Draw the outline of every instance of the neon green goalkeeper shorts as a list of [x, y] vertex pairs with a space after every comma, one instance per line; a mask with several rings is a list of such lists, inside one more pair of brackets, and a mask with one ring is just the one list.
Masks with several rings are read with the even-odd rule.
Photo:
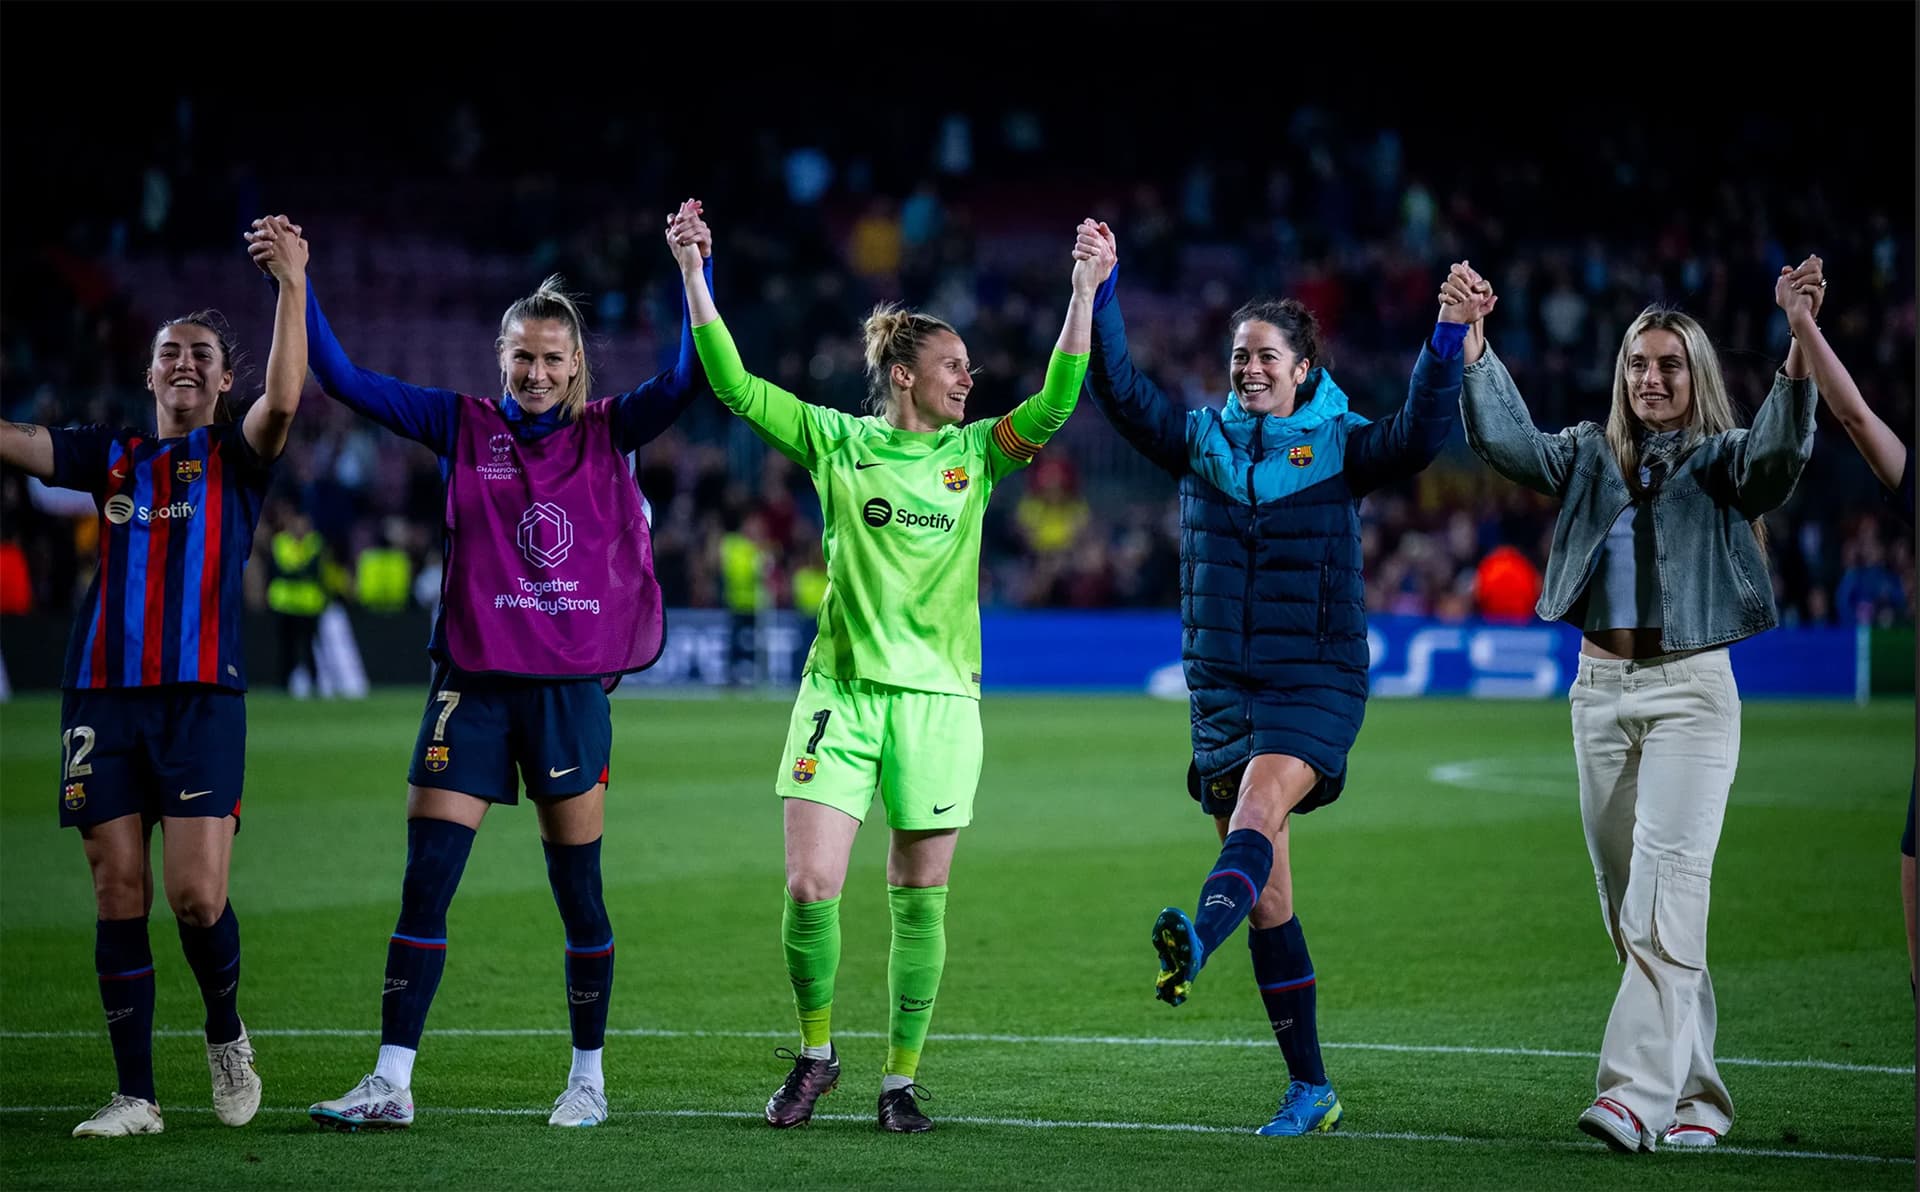
[[978, 699], [894, 688], [859, 680], [836, 680], [812, 673], [804, 675], [791, 718], [776, 794], [832, 806], [863, 823], [877, 789], [881, 796], [891, 829], [933, 830], [968, 826], [984, 758]]

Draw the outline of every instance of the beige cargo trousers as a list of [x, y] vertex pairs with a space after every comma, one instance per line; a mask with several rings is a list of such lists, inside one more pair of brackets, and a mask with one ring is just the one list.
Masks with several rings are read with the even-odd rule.
[[1726, 648], [1620, 662], [1581, 655], [1570, 701], [1582, 820], [1607, 932], [1625, 969], [1602, 1040], [1596, 1093], [1622, 1103], [1640, 1119], [1644, 1142], [1653, 1142], [1672, 1124], [1700, 1125], [1724, 1135], [1733, 1121], [1732, 1101], [1713, 1060], [1716, 1011], [1706, 945], [1712, 864], [1740, 751], [1740, 702]]

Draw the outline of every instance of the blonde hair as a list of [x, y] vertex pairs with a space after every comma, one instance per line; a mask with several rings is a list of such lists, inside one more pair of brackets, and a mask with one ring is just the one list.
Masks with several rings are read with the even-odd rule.
[[[1676, 309], [1657, 304], [1646, 307], [1625, 331], [1616, 360], [1611, 406], [1605, 430], [1606, 439], [1631, 493], [1638, 497], [1645, 494], [1640, 478], [1640, 431], [1647, 428], [1633, 412], [1627, 370], [1634, 343], [1645, 333], [1658, 330], [1670, 332], [1681, 340], [1689, 371], [1691, 397], [1675, 460], [1683, 459], [1707, 439], [1740, 426], [1740, 420], [1730, 398], [1716, 352], [1704, 328], [1692, 317]], [[1764, 555], [1767, 544], [1765, 528], [1759, 518], [1749, 522]]]
[[584, 321], [575, 297], [565, 292], [563, 276], [555, 274], [544, 279], [533, 293], [517, 300], [509, 306], [502, 316], [499, 335], [495, 343], [496, 355], [505, 348], [508, 331], [514, 324], [543, 319], [561, 322], [567, 327], [580, 360], [578, 371], [569, 381], [557, 405], [567, 419], [576, 418], [584, 407], [591, 388], [591, 371], [586, 355]]
[[937, 317], [909, 310], [895, 303], [883, 303], [876, 306], [863, 322], [864, 350], [869, 386], [867, 406], [871, 413], [886, 415], [892, 400], [891, 370], [895, 363], [911, 369], [916, 367], [920, 351], [930, 337], [943, 332], [958, 336], [953, 326]]

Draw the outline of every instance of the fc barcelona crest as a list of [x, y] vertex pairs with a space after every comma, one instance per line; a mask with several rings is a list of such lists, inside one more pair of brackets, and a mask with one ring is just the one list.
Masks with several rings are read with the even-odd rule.
[[78, 811], [83, 807], [86, 801], [86, 794], [83, 783], [75, 782], [65, 784], [63, 790], [63, 804], [68, 811]]
[[426, 770], [433, 772], [440, 772], [446, 770], [449, 763], [450, 747], [445, 745], [435, 745], [427, 747], [424, 762]]
[[193, 483], [201, 478], [203, 471], [203, 464], [201, 460], [188, 458], [177, 461], [175, 467], [175, 478], [182, 483]]
[[1312, 446], [1303, 444], [1289, 448], [1288, 453], [1288, 459], [1291, 464], [1297, 467], [1305, 467], [1312, 463], [1313, 455]]
[[964, 466], [942, 470], [942, 480], [946, 488], [951, 491], [958, 492], [965, 490], [971, 481]]
[[792, 772], [792, 777], [795, 782], [804, 784], [811, 781], [815, 776], [817, 765], [816, 759], [803, 756], [795, 760]]

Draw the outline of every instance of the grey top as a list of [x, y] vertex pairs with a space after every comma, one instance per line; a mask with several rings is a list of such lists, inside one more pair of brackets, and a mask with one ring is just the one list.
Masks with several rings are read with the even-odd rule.
[[[1635, 520], [1650, 519], [1663, 651], [1699, 649], [1738, 640], [1778, 623], [1766, 558], [1748, 523], [1788, 499], [1811, 453], [1817, 391], [1812, 381], [1777, 375], [1750, 428], [1737, 428], [1697, 441], [1637, 508]], [[1588, 421], [1551, 435], [1536, 430], [1510, 374], [1490, 347], [1463, 372], [1462, 413], [1469, 446], [1503, 476], [1561, 500], [1537, 615], [1547, 620], [1566, 620], [1588, 588], [1609, 530], [1634, 501], [1600, 426]]]
[[[1593, 578], [1589, 581], [1585, 594], [1585, 607], [1579, 619], [1582, 630], [1660, 628], [1662, 616], [1652, 516], [1640, 516], [1640, 504], [1629, 504], [1614, 521], [1602, 543]], [[1644, 435], [1641, 444], [1643, 458], [1664, 464], [1679, 445], [1679, 430]], [[1642, 490], [1653, 487], [1653, 468], [1644, 462], [1639, 469]]]

